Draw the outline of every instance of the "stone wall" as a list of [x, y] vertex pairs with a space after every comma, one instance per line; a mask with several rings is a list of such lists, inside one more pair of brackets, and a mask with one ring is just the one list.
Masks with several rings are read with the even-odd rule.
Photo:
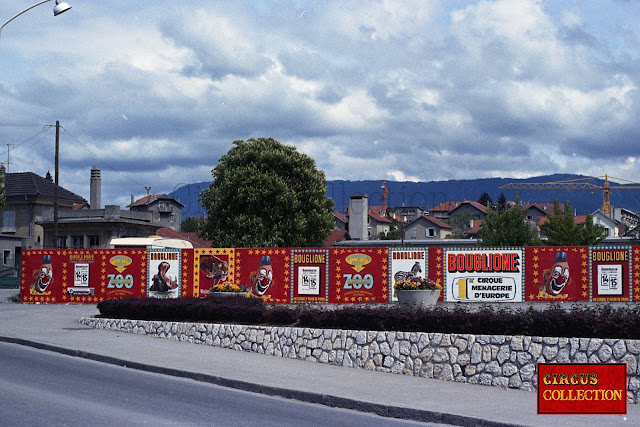
[[233, 349], [314, 362], [453, 381], [535, 391], [537, 386], [536, 363], [576, 363], [619, 362], [627, 364], [627, 397], [629, 403], [638, 403], [640, 386], [640, 340], [581, 338], [564, 338], [401, 332], [387, 332], [348, 330], [330, 330], [303, 328], [124, 320], [89, 318], [82, 318], [81, 323], [94, 327]]

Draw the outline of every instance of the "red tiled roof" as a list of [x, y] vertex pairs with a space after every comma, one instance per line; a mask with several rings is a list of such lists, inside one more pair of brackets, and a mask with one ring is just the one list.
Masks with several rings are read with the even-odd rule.
[[383, 208], [382, 206], [370, 206], [368, 210], [368, 215], [372, 218], [379, 222], [386, 223], [390, 223], [391, 221], [384, 215]]
[[324, 241], [323, 246], [326, 247], [331, 247], [333, 243], [341, 241], [348, 237], [348, 234], [346, 230], [335, 230], [331, 232], [331, 233]]
[[474, 235], [478, 233], [482, 227], [482, 220], [473, 220], [472, 225], [473, 226], [469, 228], [464, 231], [465, 234], [472, 234]]
[[448, 224], [441, 220], [437, 218], [426, 216], [422, 217], [431, 222], [435, 225], [443, 229], [452, 229], [452, 227]]
[[483, 212], [486, 212], [487, 207], [483, 205], [480, 203], [473, 201], [465, 201], [458, 204], [458, 205], [451, 210], [452, 211], [456, 209], [464, 204], [468, 204], [474, 207]]
[[[574, 216], [574, 224], [585, 224], [586, 220], [586, 215], [576, 215], [578, 216]], [[543, 226], [549, 222], [549, 221], [548, 217], [544, 216], [546, 217], [540, 217], [538, 224], [539, 227]]]
[[188, 241], [192, 244], [194, 248], [210, 248], [213, 246], [213, 242], [203, 239], [199, 238], [195, 232], [177, 232], [169, 227], [158, 228], [156, 234], [165, 238], [172, 238], [183, 239]]
[[446, 202], [429, 209], [429, 212], [443, 212], [445, 213], [450, 211], [454, 208], [458, 206], [459, 202]]
[[[522, 208], [526, 211], [531, 208], [534, 207], [546, 213], [553, 214], [553, 211], [554, 207], [553, 203], [537, 203], [535, 204], [522, 204]], [[564, 211], [564, 204], [560, 204], [560, 208]]]
[[337, 211], [335, 211], [334, 210], [333, 215], [339, 219], [343, 222], [346, 223], [347, 221], [346, 217], [341, 213]]

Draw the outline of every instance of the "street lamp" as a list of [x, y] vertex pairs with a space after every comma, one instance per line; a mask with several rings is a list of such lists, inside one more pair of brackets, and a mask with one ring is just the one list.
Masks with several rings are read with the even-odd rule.
[[[57, 16], [71, 9], [71, 6], [65, 2], [60, 0], [56, 0], [56, 4], [53, 10], [54, 16]], [[53, 0], [44, 0], [33, 5], [17, 14], [10, 19], [6, 22], [0, 27], [0, 35], [3, 28], [8, 24], [19, 16], [32, 9], [38, 6]]]

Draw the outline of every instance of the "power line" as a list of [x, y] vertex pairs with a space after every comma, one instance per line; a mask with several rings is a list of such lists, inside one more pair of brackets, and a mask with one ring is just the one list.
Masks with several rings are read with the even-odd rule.
[[89, 153], [101, 162], [105, 164], [108, 168], [115, 172], [124, 178], [142, 187], [146, 186], [145, 185], [131, 178], [120, 171], [116, 169], [112, 166], [105, 160], [93, 152], [86, 146], [81, 142], [72, 134], [68, 130], [61, 126], [61, 130], [62, 129]]

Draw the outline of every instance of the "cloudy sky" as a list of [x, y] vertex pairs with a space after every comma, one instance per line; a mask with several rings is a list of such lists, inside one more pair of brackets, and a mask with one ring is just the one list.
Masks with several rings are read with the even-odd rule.
[[[313, 157], [328, 179], [376, 179], [422, 181], [491, 177], [519, 178], [561, 172], [598, 176], [605, 174], [640, 182], [640, 2], [633, 0], [553, 0], [447, 1], [443, 0], [315, 1], [114, 0], [106, 1], [69, 0], [73, 10], [53, 18], [53, 2], [32, 9], [3, 28], [0, 40], [0, 161], [9, 163], [9, 172], [31, 171], [41, 175], [54, 171], [55, 120], [61, 121], [60, 184], [88, 199], [90, 169], [95, 164], [102, 169], [102, 203], [125, 205], [151, 187], [151, 193], [170, 192], [182, 184], [211, 180], [211, 170], [236, 139], [271, 136]], [[36, 0], [1, 0], [0, 22], [5, 22]]]

